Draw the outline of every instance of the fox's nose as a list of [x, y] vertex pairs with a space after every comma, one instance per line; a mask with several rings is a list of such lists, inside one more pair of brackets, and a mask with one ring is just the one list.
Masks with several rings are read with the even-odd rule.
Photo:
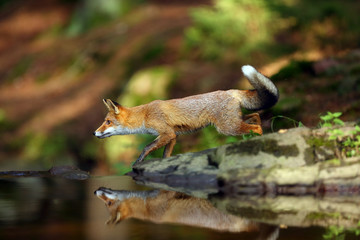
[[93, 135], [96, 136], [96, 132], [93, 132]]

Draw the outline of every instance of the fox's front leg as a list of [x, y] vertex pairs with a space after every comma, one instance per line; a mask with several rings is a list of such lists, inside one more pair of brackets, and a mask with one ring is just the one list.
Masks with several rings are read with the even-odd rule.
[[157, 149], [166, 145], [166, 147], [164, 151], [164, 158], [165, 156], [166, 158], [165, 154], [166, 152], [166, 155], [170, 155], [174, 146], [176, 142], [176, 134], [174, 133], [164, 133], [166, 134], [161, 134], [151, 143], [146, 146], [134, 164], [141, 162], [145, 159], [145, 157], [153, 151]]

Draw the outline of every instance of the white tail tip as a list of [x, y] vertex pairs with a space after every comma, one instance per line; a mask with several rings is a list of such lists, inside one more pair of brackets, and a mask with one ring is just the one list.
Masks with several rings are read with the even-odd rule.
[[243, 66], [242, 67], [242, 71], [245, 76], [250, 76], [257, 73], [257, 70], [253, 67], [249, 65], [245, 65]]

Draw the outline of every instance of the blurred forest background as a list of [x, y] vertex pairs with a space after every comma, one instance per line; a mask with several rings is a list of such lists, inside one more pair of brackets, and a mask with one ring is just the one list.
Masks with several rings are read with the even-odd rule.
[[[96, 138], [91, 134], [102, 122], [107, 111], [102, 102], [102, 98], [111, 98], [126, 106], [135, 106], [156, 99], [178, 98], [220, 89], [250, 88], [239, 68], [245, 64], [252, 64], [265, 74], [271, 77], [279, 88], [281, 96], [278, 104], [271, 109], [261, 112], [265, 131], [270, 132], [282, 128], [297, 127], [299, 122], [309, 127], [317, 127], [320, 115], [329, 111], [343, 113], [342, 119], [350, 121], [359, 120], [360, 99], [360, 0], [278, 0], [274, 1], [260, 0], [105, 0], [0, 0], [0, 170], [48, 169], [54, 165], [73, 164], [94, 174], [120, 174], [126, 172], [144, 146], [152, 140], [152, 136], [117, 136], [102, 140]], [[195, 134], [180, 136], [174, 153], [200, 150], [243, 139], [222, 136], [210, 127]]]

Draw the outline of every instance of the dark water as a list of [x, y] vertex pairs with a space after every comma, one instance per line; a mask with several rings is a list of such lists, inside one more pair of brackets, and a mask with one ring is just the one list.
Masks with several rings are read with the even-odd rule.
[[[93, 194], [100, 186], [114, 189], [144, 191], [149, 189], [134, 183], [130, 177], [120, 176], [113, 177], [93, 177], [84, 181], [66, 179], [54, 177], [0, 178], [0, 239], [124, 239], [243, 239], [259, 239], [260, 231], [233, 233], [175, 223], [160, 224], [134, 219], [127, 219], [116, 225], [105, 225], [106, 221], [109, 217], [109, 212], [104, 203]], [[279, 231], [279, 235], [276, 239], [360, 239], [353, 233], [340, 232], [332, 238], [326, 238], [326, 234], [329, 234], [329, 230], [322, 227], [287, 227], [285, 223]], [[297, 204], [295, 200], [293, 204]]]

